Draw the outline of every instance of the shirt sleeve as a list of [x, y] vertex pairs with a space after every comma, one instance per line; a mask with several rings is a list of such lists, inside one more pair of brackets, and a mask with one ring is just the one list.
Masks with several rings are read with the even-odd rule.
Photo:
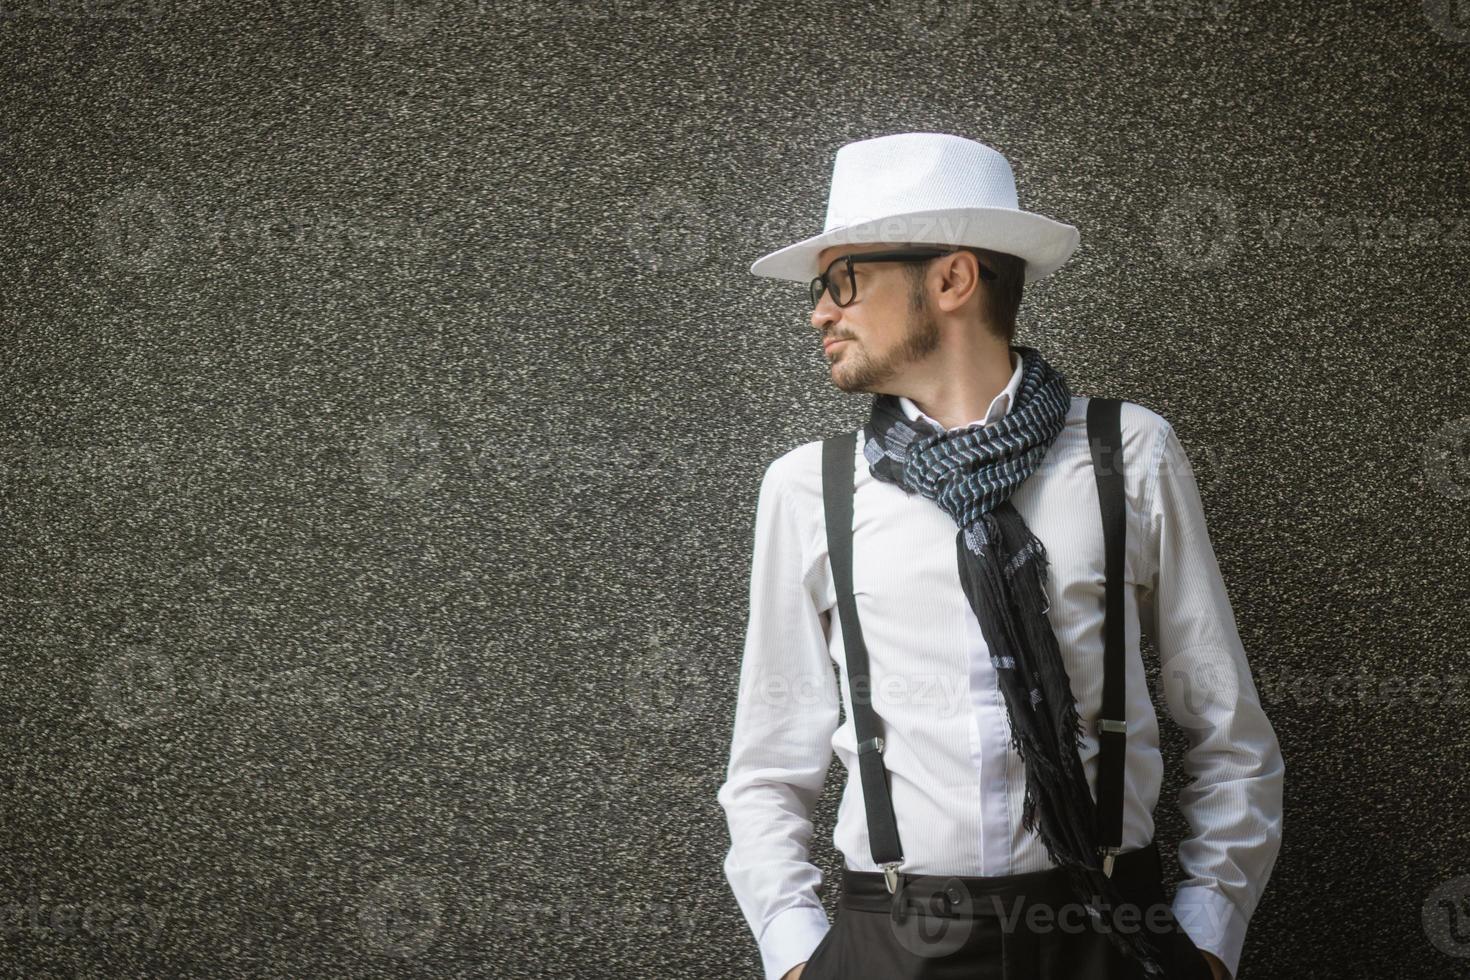
[[727, 815], [731, 844], [723, 867], [736, 900], [757, 941], [766, 980], [776, 980], [809, 957], [831, 926], [817, 891], [822, 872], [809, 861], [809, 842], [813, 827], [809, 814], [821, 794], [833, 752], [831, 740], [839, 721], [839, 692], [827, 648], [825, 623], [806, 584], [804, 550], [808, 526], [793, 507], [777, 461], [766, 469], [757, 503], [748, 618], [727, 776], [717, 795]]
[[1184, 729], [1189, 744], [1182, 763], [1192, 780], [1177, 796], [1191, 833], [1179, 847], [1179, 862], [1186, 875], [1172, 902], [1175, 915], [1196, 946], [1217, 955], [1235, 977], [1248, 922], [1262, 896], [1279, 851], [1282, 831], [1284, 763], [1278, 741], [1261, 705], [1210, 539], [1195, 477], [1174, 429], [1165, 422], [1155, 446], [1144, 536], [1149, 565], [1141, 583], [1139, 610], [1143, 630], [1153, 636], [1160, 660], [1160, 678], [1171, 717]]

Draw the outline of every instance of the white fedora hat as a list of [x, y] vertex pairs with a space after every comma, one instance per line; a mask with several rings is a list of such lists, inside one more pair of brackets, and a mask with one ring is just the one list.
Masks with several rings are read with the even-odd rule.
[[900, 133], [848, 143], [839, 148], [835, 159], [823, 232], [758, 258], [750, 267], [753, 274], [805, 283], [818, 276], [817, 255], [832, 245], [886, 242], [976, 246], [1018, 256], [1026, 261], [1025, 282], [1037, 280], [1060, 268], [1076, 248], [1080, 236], [1076, 227], [1019, 208], [1013, 172], [1006, 158], [992, 147], [961, 136], [939, 133]]

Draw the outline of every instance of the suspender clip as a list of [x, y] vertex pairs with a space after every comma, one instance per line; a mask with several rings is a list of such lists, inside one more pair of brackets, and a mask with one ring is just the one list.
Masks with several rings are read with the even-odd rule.
[[884, 746], [884, 740], [880, 737], [875, 737], [864, 741], [858, 745], [858, 753], [861, 755], [869, 751], [876, 751], [882, 753]]
[[882, 868], [887, 888], [890, 893], [896, 895], [899, 875], [897, 869], [901, 862], [899, 861], [893, 861], [883, 863]]
[[1100, 732], [1111, 732], [1126, 733], [1126, 720], [1105, 719], [1101, 718], [1097, 722], [1098, 728]]
[[1112, 872], [1115, 855], [1121, 852], [1121, 846], [1115, 846], [1105, 845], [1100, 848], [1104, 855], [1103, 860], [1102, 869], [1105, 876], [1110, 877]]

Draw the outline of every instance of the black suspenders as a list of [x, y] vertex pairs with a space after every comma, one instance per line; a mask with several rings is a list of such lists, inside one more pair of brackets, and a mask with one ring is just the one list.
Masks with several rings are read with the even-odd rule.
[[[878, 716], [872, 706], [868, 659], [852, 589], [852, 533], [856, 440], [867, 436], [862, 430], [832, 436], [823, 440], [823, 491], [828, 547], [844, 641], [861, 780], [873, 862], [883, 869], [889, 892], [895, 892], [903, 858], [882, 753], [884, 745]], [[1097, 485], [1104, 538], [1106, 581], [1104, 641], [1104, 682], [1099, 727], [1098, 822], [1105, 874], [1111, 874], [1114, 857], [1121, 849], [1123, 798], [1124, 749], [1126, 744], [1123, 580], [1126, 531], [1119, 399], [1090, 398], [1087, 413], [1087, 431]]]
[[1087, 427], [1100, 506], [1105, 553], [1104, 681], [1098, 727], [1099, 751], [1098, 785], [1096, 794], [1098, 829], [1102, 849], [1104, 873], [1110, 876], [1115, 856], [1120, 851], [1122, 835], [1124, 754], [1126, 739], [1124, 632], [1124, 559], [1126, 540], [1124, 469], [1120, 425], [1121, 399], [1090, 398], [1087, 413]]
[[897, 870], [903, 858], [888, 786], [888, 776], [882, 760], [883, 740], [879, 733], [879, 719], [871, 704], [867, 649], [862, 634], [852, 588], [852, 528], [856, 445], [854, 432], [825, 438], [823, 445], [823, 494], [829, 553], [845, 647], [845, 651], [862, 786], [873, 861], [884, 871], [889, 892], [896, 892]]

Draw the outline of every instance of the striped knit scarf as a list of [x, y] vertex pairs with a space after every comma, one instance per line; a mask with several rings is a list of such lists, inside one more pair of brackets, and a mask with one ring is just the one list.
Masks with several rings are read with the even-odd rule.
[[[1099, 897], [1111, 911], [1127, 901], [1101, 867], [1096, 808], [1078, 752], [1081, 730], [1071, 685], [1047, 616], [1046, 551], [1007, 498], [1039, 465], [1063, 428], [1072, 397], [1065, 378], [1035, 348], [1013, 345], [1022, 358], [1022, 378], [1015, 400], [1003, 417], [989, 425], [942, 432], [924, 420], [908, 420], [896, 395], [876, 394], [865, 433], [864, 454], [874, 477], [934, 501], [956, 521], [959, 574], [965, 593], [981, 627], [1007, 708], [1013, 746], [1024, 763], [1023, 828], [1039, 834], [1054, 865], [1065, 866], [1072, 889], [1097, 918]], [[1105, 930], [1116, 947], [1138, 960], [1149, 975], [1162, 972], [1157, 952], [1138, 928], [1115, 927]]]

